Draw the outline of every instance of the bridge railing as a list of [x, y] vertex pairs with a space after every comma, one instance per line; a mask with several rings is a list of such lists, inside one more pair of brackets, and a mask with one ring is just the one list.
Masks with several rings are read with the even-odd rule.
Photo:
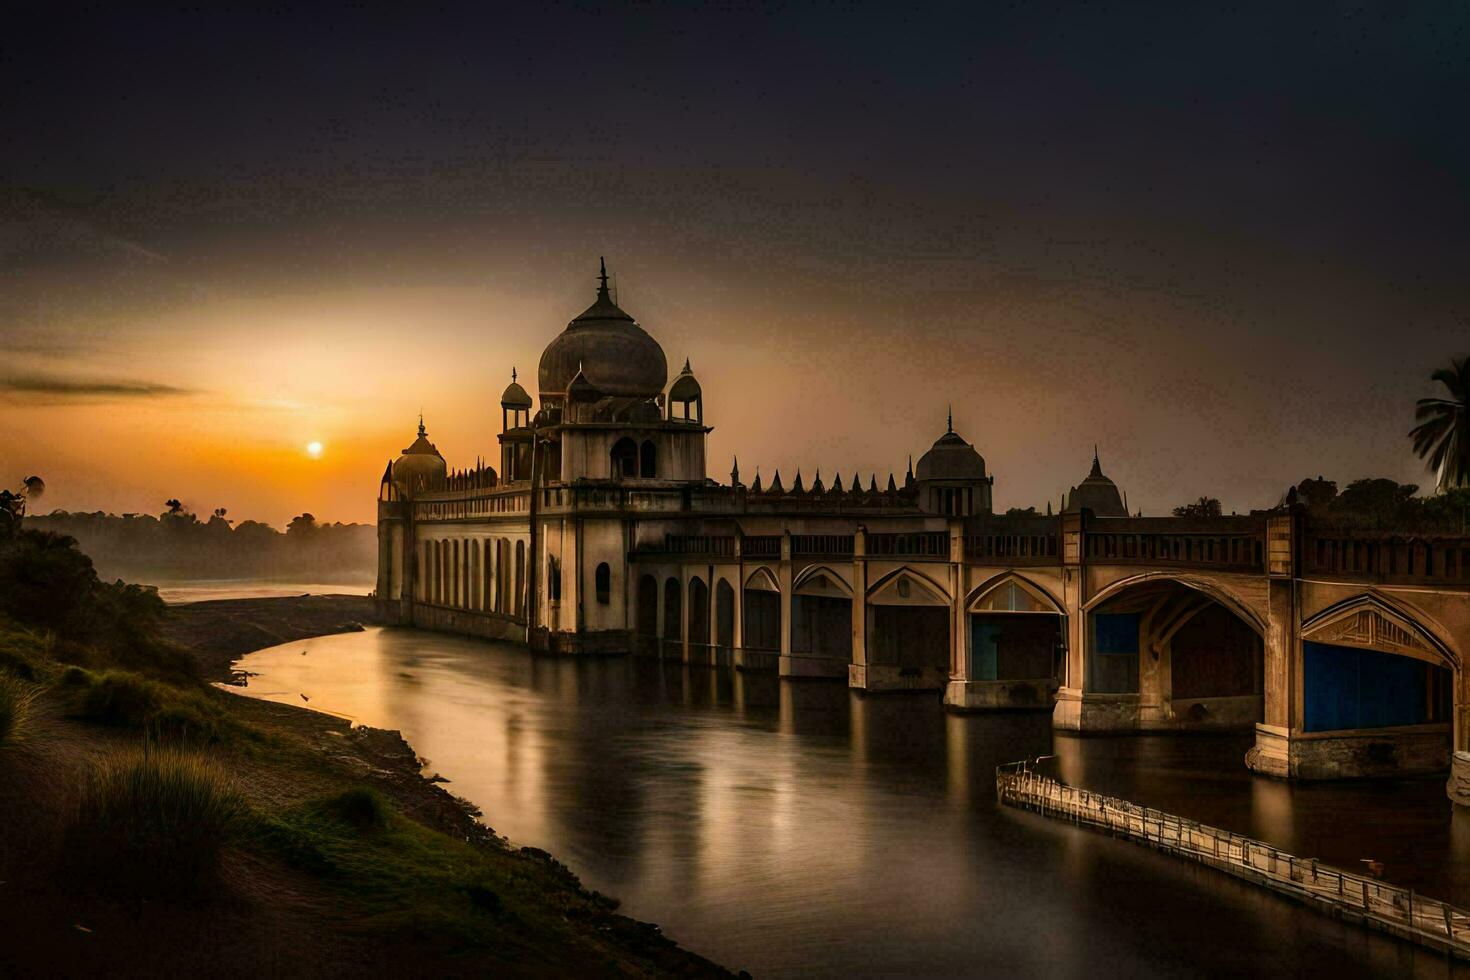
[[1155, 518], [1107, 518], [1090, 521], [1082, 538], [1087, 561], [1116, 564], [1189, 565], [1243, 571], [1262, 571], [1265, 566], [1265, 525], [1262, 519], [1250, 517], [1224, 517], [1205, 519]]
[[1028, 760], [997, 767], [996, 792], [1001, 803], [1114, 834], [1226, 872], [1342, 916], [1359, 919], [1376, 928], [1461, 959], [1470, 959], [1470, 912], [1404, 888], [1285, 852], [1263, 842], [1120, 799], [1069, 786], [1032, 768], [1041, 760]]
[[1470, 586], [1470, 535], [1446, 534], [1416, 534], [1308, 526], [1305, 531], [1301, 557], [1303, 573], [1314, 576]]

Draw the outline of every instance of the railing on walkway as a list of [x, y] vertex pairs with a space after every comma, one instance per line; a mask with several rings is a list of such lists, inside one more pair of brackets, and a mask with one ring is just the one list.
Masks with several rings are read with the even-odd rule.
[[1260, 841], [1123, 800], [1069, 786], [1033, 770], [1030, 760], [999, 766], [996, 772], [997, 796], [1002, 803], [1109, 832], [1215, 868], [1301, 900], [1324, 910], [1462, 959], [1470, 959], [1470, 912], [1403, 888], [1284, 852]]

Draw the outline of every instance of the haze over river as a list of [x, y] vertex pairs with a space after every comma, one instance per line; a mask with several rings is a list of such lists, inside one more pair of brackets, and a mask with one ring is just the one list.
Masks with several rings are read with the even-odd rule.
[[570, 866], [588, 886], [620, 898], [625, 913], [659, 923], [669, 936], [733, 969], [761, 976], [967, 974], [1002, 976], [1353, 975], [1448, 976], [1445, 958], [1303, 908], [1230, 877], [1120, 840], [996, 805], [993, 781], [996, 764], [1055, 753], [1062, 778], [1265, 840], [1300, 855], [1360, 870], [1363, 857], [1385, 862], [1385, 878], [1464, 905], [1470, 896], [1470, 815], [1453, 814], [1440, 780], [1295, 786], [1250, 776], [1241, 764], [1249, 736], [1054, 737], [1047, 713], [958, 716], [944, 712], [938, 694], [858, 695], [836, 682], [800, 682], [643, 660], [534, 658], [520, 647], [410, 630], [373, 629], [291, 643], [248, 655], [238, 665], [253, 673], [246, 694], [337, 713], [363, 724], [400, 730], [452, 790], [483, 808], [485, 822], [516, 844], [543, 848]]

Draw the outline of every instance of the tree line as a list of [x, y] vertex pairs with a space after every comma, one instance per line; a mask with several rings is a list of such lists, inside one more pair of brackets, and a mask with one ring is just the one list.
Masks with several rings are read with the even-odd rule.
[[284, 532], [255, 520], [232, 521], [225, 508], [217, 508], [203, 521], [176, 500], [168, 500], [161, 515], [140, 514], [76, 513], [61, 511], [25, 517], [25, 527], [72, 537], [93, 561], [104, 580], [288, 578], [322, 582], [370, 581], [375, 574], [377, 558], [376, 529], [370, 524], [320, 523], [308, 512], [291, 519]]

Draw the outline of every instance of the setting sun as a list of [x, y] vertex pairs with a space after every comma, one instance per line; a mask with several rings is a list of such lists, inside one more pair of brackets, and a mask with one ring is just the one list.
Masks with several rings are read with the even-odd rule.
[[319, 441], [312, 441], [306, 447], [306, 452], [312, 459], [320, 458], [323, 450], [323, 444]]

